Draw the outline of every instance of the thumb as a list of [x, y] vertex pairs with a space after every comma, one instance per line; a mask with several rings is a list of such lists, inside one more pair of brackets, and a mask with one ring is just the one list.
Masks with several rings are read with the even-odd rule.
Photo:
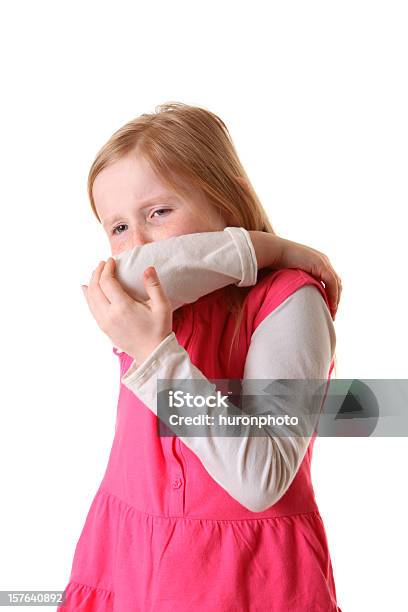
[[144, 272], [144, 282], [146, 291], [151, 301], [153, 307], [168, 306], [168, 298], [163, 287], [162, 286], [156, 270], [153, 266], [149, 266]]

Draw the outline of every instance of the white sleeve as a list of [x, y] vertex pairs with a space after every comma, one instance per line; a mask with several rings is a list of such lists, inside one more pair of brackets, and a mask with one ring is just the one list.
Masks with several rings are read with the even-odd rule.
[[240, 287], [251, 286], [257, 282], [258, 269], [256, 255], [249, 233], [245, 228], [230, 226], [221, 231], [203, 232], [181, 235], [143, 245], [115, 256], [116, 264], [116, 276], [123, 287], [133, 298], [144, 301], [148, 299], [143, 282], [143, 272], [150, 265], [155, 266], [162, 284], [172, 304], [173, 311], [184, 304], [194, 302], [200, 297], [230, 284], [236, 284]]
[[[313, 432], [310, 428], [310, 423], [316, 424], [316, 413], [321, 405], [321, 399], [316, 401], [316, 387], [320, 388], [323, 379], [327, 379], [336, 344], [335, 333], [331, 315], [323, 298], [315, 286], [307, 285], [298, 289], [263, 320], [253, 333], [246, 359], [242, 389], [243, 394], [249, 393], [258, 379], [267, 379], [267, 385], [276, 379], [316, 379], [316, 385], [307, 385], [301, 394], [275, 395], [273, 401], [275, 406], [272, 412], [297, 415], [300, 423], [296, 437], [293, 426], [287, 429], [285, 437], [282, 427], [264, 426], [262, 435], [255, 435], [251, 425], [243, 428], [240, 436], [214, 436], [212, 427], [207, 427], [206, 436], [180, 436], [181, 440], [196, 454], [209, 474], [221, 486], [236, 500], [253, 512], [261, 512], [278, 501], [290, 486], [304, 457]], [[187, 352], [178, 342], [172, 331], [138, 368], [134, 361], [120, 380], [157, 415], [157, 379], [189, 379], [199, 381], [199, 394], [216, 395], [216, 388], [191, 361]], [[250, 410], [250, 402], [245, 404], [244, 414], [257, 413], [264, 414], [265, 401], [255, 403], [254, 409]], [[205, 407], [205, 412], [210, 415], [231, 414], [231, 409]], [[194, 414], [189, 407], [189, 415]]]

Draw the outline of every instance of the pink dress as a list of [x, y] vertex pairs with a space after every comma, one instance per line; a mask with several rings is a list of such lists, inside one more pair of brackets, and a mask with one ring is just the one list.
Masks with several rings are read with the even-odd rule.
[[[66, 604], [57, 611], [125, 612], [342, 612], [336, 601], [336, 593], [326, 533], [316, 502], [311, 480], [311, 463], [315, 434], [297, 473], [286, 493], [273, 505], [261, 512], [252, 512], [233, 498], [209, 475], [196, 455], [177, 437], [158, 437], [157, 418], [138, 397], [121, 383], [114, 440], [105, 474], [91, 505], [76, 548], [69, 582], [66, 588]], [[310, 275], [292, 269], [267, 273], [247, 294], [240, 332], [239, 350], [233, 352], [229, 367], [226, 362], [235, 323], [222, 298], [223, 289], [219, 289], [186, 306], [186, 319], [172, 326], [178, 341], [185, 349], [194, 364], [210, 379], [241, 379], [252, 333], [264, 318], [296, 290], [306, 284], [314, 284], [329, 304], [322, 284]], [[119, 359], [121, 377], [134, 360], [128, 355], [114, 350]], [[333, 368], [331, 361], [328, 380]]]

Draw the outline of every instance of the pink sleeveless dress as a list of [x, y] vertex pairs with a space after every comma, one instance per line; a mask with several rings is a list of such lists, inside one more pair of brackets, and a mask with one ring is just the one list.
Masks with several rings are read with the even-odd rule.
[[[297, 473], [288, 490], [274, 505], [261, 512], [253, 512], [241, 505], [213, 480], [195, 454], [177, 437], [160, 437], [157, 432], [157, 417], [121, 382], [114, 439], [106, 471], [88, 512], [82, 532], [76, 546], [70, 579], [66, 588], [66, 604], [57, 611], [119, 612], [339, 612], [326, 533], [316, 502], [311, 480], [311, 463], [315, 434]], [[247, 294], [241, 327], [239, 348], [227, 364], [234, 323], [224, 304], [222, 287], [186, 306], [185, 320], [172, 326], [178, 341], [188, 351], [191, 361], [210, 379], [234, 378], [242, 380], [246, 355], [253, 332], [263, 319], [296, 290], [306, 284], [315, 284], [329, 305], [323, 284], [298, 268], [267, 272]], [[120, 361], [120, 376], [124, 375], [132, 362], [131, 356], [112, 349]], [[329, 380], [333, 367], [333, 361], [327, 374]]]

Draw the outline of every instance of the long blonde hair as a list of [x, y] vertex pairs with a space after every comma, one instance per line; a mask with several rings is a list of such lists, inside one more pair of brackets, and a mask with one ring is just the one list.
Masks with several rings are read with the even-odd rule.
[[[218, 210], [229, 226], [234, 226], [276, 234], [239, 158], [226, 125], [217, 115], [207, 109], [178, 102], [169, 102], [156, 106], [153, 113], [145, 113], [128, 122], [114, 133], [98, 152], [89, 172], [87, 188], [92, 210], [100, 223], [92, 193], [94, 179], [104, 168], [132, 151], [142, 155], [150, 164], [162, 181], [179, 193], [184, 193], [183, 183], [203, 196]], [[230, 284], [224, 290], [227, 309], [237, 317], [229, 354], [230, 359], [234, 342], [240, 342], [238, 333], [242, 317], [244, 299], [251, 287], [239, 287]], [[183, 317], [183, 306], [174, 312], [174, 318]]]

